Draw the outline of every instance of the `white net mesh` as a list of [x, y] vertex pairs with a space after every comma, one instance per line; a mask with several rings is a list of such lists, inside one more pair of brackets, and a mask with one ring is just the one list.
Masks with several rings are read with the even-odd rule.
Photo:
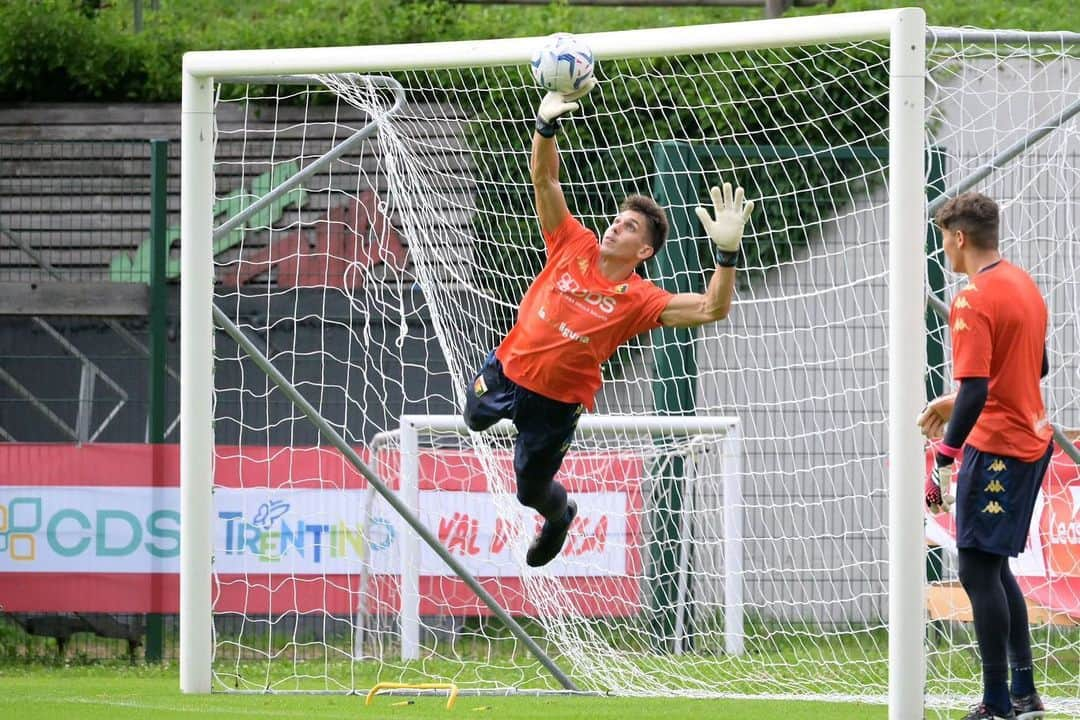
[[[1079, 342], [1077, 313], [1080, 246], [1076, 222], [1080, 208], [1080, 65], [1078, 40], [1012, 37], [978, 43], [970, 32], [966, 39], [928, 43], [928, 140], [937, 170], [929, 199], [992, 165], [996, 168], [973, 188], [998, 200], [1001, 207], [1002, 256], [1031, 272], [1049, 307], [1048, 350], [1050, 372], [1043, 385], [1049, 418], [1061, 428], [1076, 428], [1080, 421], [1077, 395]], [[1080, 713], [1080, 682], [1075, 669], [1080, 666], [1080, 536], [1076, 531], [1080, 500], [1080, 473], [1075, 462], [1058, 450], [1044, 483], [1026, 550], [1011, 566], [1029, 602], [1036, 682], [1053, 709], [1071, 716]], [[927, 533], [945, 546], [943, 578], [929, 589], [932, 624], [928, 635], [929, 693], [947, 698], [980, 697], [981, 687], [977, 649], [969, 621], [970, 608], [956, 579], [954, 546], [941, 524], [930, 520]], [[940, 272], [944, 260], [939, 246], [931, 251], [931, 283], [948, 302], [963, 286], [965, 278]], [[950, 365], [930, 353], [931, 378], [951, 389]], [[1043, 139], [1013, 157], [994, 159], [1023, 143], [1042, 127], [1053, 128]], [[933, 333], [943, 344], [943, 358], [950, 358], [949, 338]]]
[[[578, 438], [561, 477], [587, 512], [571, 536], [571, 553], [543, 571], [525, 571], [522, 557], [536, 520], [517, 507], [504, 437], [450, 434], [421, 437], [418, 513], [582, 689], [647, 694], [810, 696], [882, 700], [887, 690], [887, 235], [888, 47], [863, 43], [601, 62], [601, 84], [560, 132], [563, 184], [571, 210], [586, 226], [602, 232], [627, 194], [643, 191], [666, 206], [672, 237], [647, 276], [671, 290], [701, 291], [710, 265], [692, 210], [720, 177], [740, 182], [759, 205], [749, 225], [735, 303], [729, 319], [693, 332], [660, 330], [629, 342], [605, 367], [597, 414], [737, 417], [740, 452], [723, 452], [723, 436], [655, 436], [613, 429]], [[359, 76], [327, 76], [314, 85], [222, 85], [215, 171], [222, 219], [373, 121], [378, 129], [237, 231], [217, 241], [217, 302], [392, 487], [401, 488], [398, 419], [405, 414], [456, 414], [475, 370], [512, 324], [519, 299], [544, 262], [527, 169], [532, 122], [538, 97], [523, 66], [387, 73], [404, 87], [405, 105], [395, 109], [393, 91]], [[478, 689], [558, 689], [558, 683], [431, 552], [421, 553], [419, 654], [402, 659], [401, 550], [405, 526], [266, 379], [223, 334], [216, 339], [216, 678], [222, 688], [355, 689], [383, 681], [449, 680]], [[1079, 95], [1076, 61], [1064, 50], [937, 45], [931, 68], [930, 142], [943, 148], [949, 185]], [[1055, 421], [1075, 425], [1075, 300], [1076, 122], [980, 187], [1004, 200], [1006, 254], [1018, 248], [1052, 302], [1050, 405]], [[978, 672], [962, 622], [929, 647], [932, 704], [954, 704], [976, 692]], [[1077, 629], [1037, 630], [1046, 695], [1076, 700]], [[1045, 88], [995, 85], [1016, 68], [1040, 78]], [[737, 588], [742, 621], [734, 625], [730, 602]], [[740, 529], [737, 558], [731, 556], [732, 529]]]

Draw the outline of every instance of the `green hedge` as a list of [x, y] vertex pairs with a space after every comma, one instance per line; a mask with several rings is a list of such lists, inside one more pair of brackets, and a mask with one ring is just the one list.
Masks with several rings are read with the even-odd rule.
[[143, 32], [133, 33], [130, 6], [95, 10], [82, 0], [5, 0], [0, 3], [0, 101], [178, 101], [180, 94], [181, 55], [188, 50], [383, 44], [455, 37], [458, 31], [451, 5], [443, 0], [416, 1], [354, 0], [347, 2], [307, 0], [285, 3], [255, 3], [242, 13], [224, 11], [231, 5], [215, 0], [163, 1], [164, 9], [154, 12], [145, 1]]
[[116, 32], [93, 13], [83, 12], [82, 3], [66, 0], [12, 0], [0, 6], [0, 100], [34, 100], [41, 101], [114, 99], [143, 99], [149, 78], [146, 68], [147, 44], [144, 38]]
[[572, 27], [587, 27], [591, 31], [653, 25], [715, 22], [724, 19], [713, 12], [695, 10], [672, 12], [653, 9], [596, 13], [555, 3], [549, 7], [461, 6], [449, 0], [297, 0], [270, 3], [265, 0], [160, 0], [161, 10], [151, 11], [149, 0], [143, 0], [143, 31], [135, 34], [131, 1], [103, 3], [98, 0], [0, 0], [0, 101], [175, 101], [179, 99], [181, 58], [185, 51], [235, 49], [367, 45], [549, 34]]
[[[355, 45], [537, 35], [560, 31], [596, 31], [758, 19], [763, 16], [759, 8], [649, 8], [571, 7], [557, 0], [549, 6], [458, 5], [449, 0], [294, 0], [285, 3], [262, 0], [160, 0], [161, 10], [151, 11], [149, 0], [143, 0], [144, 30], [134, 34], [132, 0], [0, 0], [0, 101], [116, 100], [171, 101], [179, 100], [181, 55], [188, 50]], [[1071, 29], [1077, 16], [1074, 0], [1041, 0], [1035, 4], [1004, 0], [844, 0], [831, 8], [823, 5], [790, 9], [789, 16], [915, 5], [926, 7], [929, 24], [1019, 28], [1034, 30]]]

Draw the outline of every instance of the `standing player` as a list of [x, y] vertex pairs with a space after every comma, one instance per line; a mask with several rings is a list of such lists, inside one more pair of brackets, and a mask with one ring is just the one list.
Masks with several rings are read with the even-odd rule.
[[672, 294], [641, 278], [634, 270], [662, 249], [669, 228], [663, 209], [652, 199], [639, 195], [628, 197], [598, 244], [597, 237], [570, 214], [559, 180], [559, 160], [555, 137], [560, 117], [579, 108], [577, 101], [596, 85], [593, 78], [579, 90], [568, 95], [550, 91], [540, 103], [532, 145], [531, 175], [535, 193], [536, 210], [547, 251], [547, 262], [521, 301], [516, 324], [488, 358], [468, 389], [464, 417], [469, 429], [482, 432], [503, 418], [510, 418], [518, 428], [514, 460], [518, 500], [546, 518], [543, 527], [527, 551], [527, 563], [534, 567], [545, 565], [559, 554], [578, 508], [555, 478], [582, 412], [593, 407], [594, 397], [601, 385], [601, 365], [629, 338], [659, 326], [691, 327], [726, 318], [731, 304], [737, 258], [745, 223], [754, 205], [744, 201], [743, 188], [712, 188], [715, 218], [699, 207], [696, 212], [717, 249], [717, 267], [704, 293]]
[[1037, 495], [1050, 458], [1052, 429], [1045, 416], [1039, 380], [1049, 372], [1045, 350], [1048, 309], [1029, 274], [1002, 259], [998, 250], [999, 209], [992, 199], [978, 193], [965, 193], [944, 204], [935, 219], [943, 234], [943, 248], [952, 271], [968, 275], [969, 283], [954, 299], [950, 312], [954, 378], [960, 383], [958, 392], [934, 399], [918, 418], [927, 437], [945, 437], [936, 447], [935, 477], [926, 486], [926, 504], [934, 513], [947, 509], [953, 498], [943, 495], [952, 463], [962, 456], [957, 489], [957, 542], [960, 580], [970, 600], [982, 664], [983, 700], [964, 720], [1040, 718], [1046, 713], [1033, 681], [1031, 646], [1026, 603], [1007, 560], [1023, 551]]

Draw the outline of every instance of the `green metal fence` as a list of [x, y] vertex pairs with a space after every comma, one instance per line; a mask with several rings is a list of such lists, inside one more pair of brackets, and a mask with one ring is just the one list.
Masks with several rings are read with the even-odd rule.
[[[167, 249], [164, 241], [169, 223], [178, 223], [178, 146], [164, 141], [127, 140], [109, 141], [0, 141], [0, 438], [9, 442], [95, 442], [160, 443], [175, 439], [175, 382], [178, 377], [175, 342], [169, 342], [170, 290], [164, 279]], [[135, 614], [15, 612], [0, 606], [0, 662], [36, 660], [50, 662], [175, 659], [177, 651], [177, 617]], [[131, 267], [140, 248], [145, 248], [149, 266], [126, 275], [117, 268]]]

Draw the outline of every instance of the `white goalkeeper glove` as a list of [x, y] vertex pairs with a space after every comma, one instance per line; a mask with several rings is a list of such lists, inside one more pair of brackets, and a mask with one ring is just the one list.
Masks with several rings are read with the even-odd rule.
[[580, 88], [570, 93], [563, 93], [552, 91], [547, 93], [540, 103], [537, 114], [536, 125], [537, 132], [544, 137], [553, 137], [557, 129], [559, 118], [566, 114], [577, 110], [581, 106], [577, 101], [586, 95], [597, 85], [596, 77], [589, 77]]
[[927, 508], [935, 515], [942, 512], [948, 512], [955, 501], [954, 496], [950, 494], [950, 484], [954, 465], [939, 465], [935, 462], [931, 475], [926, 481], [924, 488], [924, 497]]
[[706, 209], [700, 206], [695, 211], [705, 230], [716, 247], [718, 264], [728, 267], [734, 267], [737, 261], [745, 224], [754, 209], [754, 201], [744, 201], [744, 188], [738, 187], [733, 192], [731, 183], [723, 183], [723, 191], [715, 186], [711, 188], [710, 194], [713, 201], [715, 218], [711, 217]]

